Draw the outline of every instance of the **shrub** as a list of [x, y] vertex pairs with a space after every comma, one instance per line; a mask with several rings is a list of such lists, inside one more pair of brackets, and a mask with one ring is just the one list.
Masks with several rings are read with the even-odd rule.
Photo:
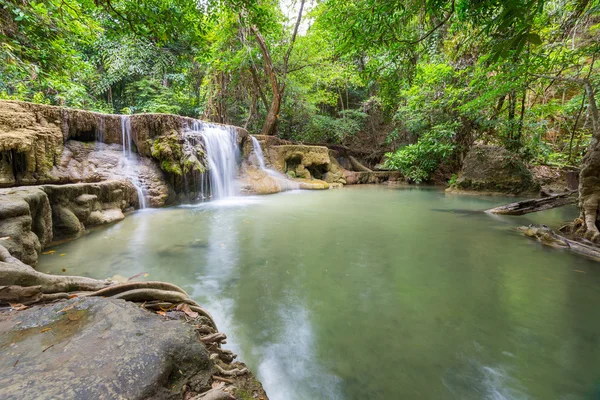
[[431, 174], [435, 171], [442, 161], [447, 160], [453, 155], [456, 147], [452, 140], [455, 134], [453, 125], [437, 125], [420, 137], [417, 143], [407, 145], [398, 149], [395, 152], [386, 154], [385, 167], [392, 169], [401, 171], [406, 178], [416, 183], [420, 183], [429, 180]]

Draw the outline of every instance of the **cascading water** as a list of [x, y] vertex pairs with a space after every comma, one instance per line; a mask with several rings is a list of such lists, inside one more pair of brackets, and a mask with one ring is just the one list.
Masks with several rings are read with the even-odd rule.
[[265, 163], [263, 151], [259, 141], [253, 136], [251, 136], [251, 139], [253, 144], [253, 148], [259, 164], [259, 167], [263, 170], [267, 170]]
[[103, 143], [104, 141], [104, 116], [100, 114], [99, 119], [98, 128], [98, 132], [96, 141], [99, 143]]
[[291, 181], [287, 176], [273, 169], [266, 167], [263, 151], [259, 141], [252, 135], [251, 138], [255, 155], [260, 168], [262, 170], [272, 177], [277, 179], [277, 182], [281, 190], [296, 190], [300, 188], [300, 185], [296, 182]]
[[122, 134], [123, 168], [128, 179], [129, 179], [136, 189], [138, 196], [139, 205], [140, 209], [146, 208], [146, 202], [143, 185], [134, 167], [137, 162], [137, 158], [132, 151], [131, 126], [131, 122], [129, 116], [121, 115], [121, 122]]
[[[189, 127], [189, 131], [200, 134], [204, 143], [206, 161], [208, 165], [208, 171], [210, 194], [211, 200], [218, 200], [237, 195], [236, 180], [238, 168], [239, 150], [237, 142], [237, 132], [234, 128], [194, 121]], [[205, 189], [204, 179], [206, 178], [203, 173], [201, 177], [202, 181], [199, 184], [203, 193]]]

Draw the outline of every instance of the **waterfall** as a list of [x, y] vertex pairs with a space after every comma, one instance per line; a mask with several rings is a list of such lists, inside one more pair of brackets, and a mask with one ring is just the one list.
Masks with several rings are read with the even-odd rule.
[[100, 114], [99, 119], [98, 128], [98, 132], [96, 141], [99, 143], [103, 143], [104, 141], [104, 116]]
[[[237, 195], [236, 181], [235, 181], [238, 169], [239, 150], [237, 142], [237, 132], [234, 128], [222, 126], [214, 124], [204, 123], [200, 121], [193, 121], [188, 128], [191, 132], [200, 134], [204, 143], [205, 153], [205, 158], [208, 165], [208, 172], [210, 196], [213, 201]], [[201, 174], [199, 185], [203, 193], [205, 189], [204, 174]]]
[[138, 196], [139, 205], [140, 209], [146, 208], [146, 201], [143, 188], [143, 185], [134, 167], [137, 162], [137, 157], [133, 154], [132, 150], [131, 127], [131, 122], [129, 116], [121, 115], [122, 141], [123, 165], [126, 176], [134, 186], [136, 189]]
[[262, 170], [267, 170], [265, 163], [264, 156], [261, 146], [258, 140], [253, 136], [251, 136], [251, 138], [253, 145], [254, 151], [258, 161], [259, 165]]
[[296, 182], [291, 181], [287, 176], [273, 169], [266, 167], [264, 156], [260, 143], [254, 136], [250, 136], [253, 144], [253, 148], [260, 168], [262, 170], [272, 177], [275, 178], [280, 189], [281, 190], [296, 190], [300, 189], [300, 184]]

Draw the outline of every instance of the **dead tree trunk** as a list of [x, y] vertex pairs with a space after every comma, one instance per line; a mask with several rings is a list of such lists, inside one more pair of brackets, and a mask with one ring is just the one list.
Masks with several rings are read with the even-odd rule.
[[530, 213], [542, 211], [564, 206], [565, 205], [577, 203], [577, 199], [575, 195], [576, 191], [570, 192], [539, 199], [529, 199], [494, 208], [486, 211], [489, 213], [503, 215], [524, 215]]

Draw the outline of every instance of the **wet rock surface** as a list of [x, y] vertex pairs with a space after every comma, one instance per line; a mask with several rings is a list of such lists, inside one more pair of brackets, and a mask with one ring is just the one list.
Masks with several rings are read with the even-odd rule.
[[131, 174], [130, 168], [133, 168], [135, 174], [144, 188], [149, 206], [154, 207], [161, 207], [174, 201], [175, 194], [158, 166], [150, 159], [139, 157], [135, 163], [127, 165], [120, 145], [110, 145], [102, 143], [86, 143], [75, 141], [69, 141], [65, 144], [60, 163], [50, 171], [51, 181], [57, 183], [98, 182], [108, 180], [115, 180], [128, 181]]
[[48, 399], [52, 398], [71, 399], [159, 399], [182, 398], [185, 391], [201, 392], [210, 388], [210, 380], [213, 371], [208, 352], [198, 340], [193, 327], [176, 320], [168, 320], [127, 301], [99, 298], [83, 298], [70, 300], [20, 311], [10, 311], [0, 312], [0, 399]]

